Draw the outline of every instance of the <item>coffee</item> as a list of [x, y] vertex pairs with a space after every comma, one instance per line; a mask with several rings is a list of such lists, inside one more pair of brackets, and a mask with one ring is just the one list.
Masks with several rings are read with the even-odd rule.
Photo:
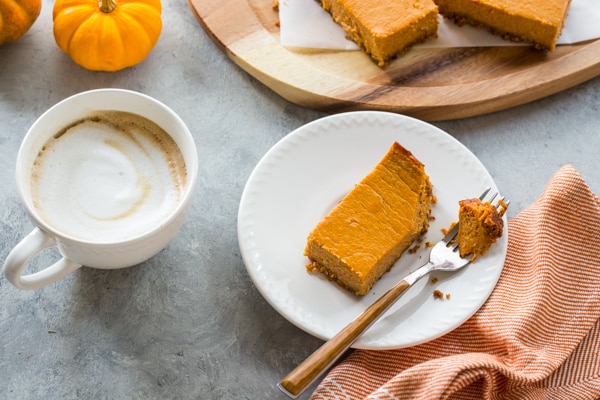
[[96, 242], [113, 242], [131, 239], [160, 226], [177, 207], [185, 189], [187, 176], [185, 161], [176, 143], [160, 126], [141, 116], [127, 112], [113, 111], [96, 111], [84, 118], [74, 122], [58, 132], [45, 143], [35, 160], [31, 177], [31, 189], [34, 207], [42, 218], [55, 229], [80, 240]]

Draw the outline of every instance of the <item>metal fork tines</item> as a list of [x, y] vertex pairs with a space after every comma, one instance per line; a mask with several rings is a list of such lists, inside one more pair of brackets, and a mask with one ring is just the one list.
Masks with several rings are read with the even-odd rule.
[[[312, 354], [281, 381], [278, 386], [289, 398], [297, 398], [305, 389], [313, 383], [336, 362], [343, 353], [374, 323], [394, 304], [405, 291], [423, 277], [434, 271], [457, 271], [470, 263], [472, 256], [461, 257], [458, 250], [458, 246], [455, 240], [458, 232], [458, 223], [451, 229], [442, 240], [432, 247], [428, 261], [422, 266], [407, 276], [383, 295], [354, 320]], [[488, 195], [491, 189], [487, 188], [479, 198], [482, 202], [488, 197], [491, 204], [499, 194]], [[498, 201], [497, 207], [502, 207], [502, 214], [509, 203], [502, 196]]]

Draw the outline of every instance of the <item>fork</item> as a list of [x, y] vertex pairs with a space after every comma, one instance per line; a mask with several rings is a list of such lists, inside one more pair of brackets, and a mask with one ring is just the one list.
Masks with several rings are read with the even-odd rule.
[[[458, 224], [457, 222], [442, 240], [432, 247], [427, 263], [405, 277], [332, 338], [326, 342], [278, 383], [278, 387], [284, 394], [293, 399], [297, 397], [309, 386], [313, 383], [337, 361], [365, 331], [383, 315], [399, 298], [404, 292], [423, 277], [434, 271], [457, 271], [470, 263], [472, 255], [461, 257], [458, 251], [458, 245], [455, 239], [458, 232]], [[482, 202], [491, 189], [487, 188], [479, 197]], [[509, 202], [501, 198], [498, 207], [502, 204], [505, 211]], [[492, 202], [496, 198], [497, 192], [488, 201]]]

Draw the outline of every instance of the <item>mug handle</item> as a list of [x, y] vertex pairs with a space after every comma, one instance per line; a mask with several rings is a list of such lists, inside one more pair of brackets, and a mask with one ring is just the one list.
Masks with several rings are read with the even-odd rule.
[[9, 281], [18, 288], [29, 290], [40, 288], [58, 280], [81, 267], [82, 265], [74, 262], [64, 257], [50, 266], [32, 274], [21, 276], [21, 273], [31, 258], [42, 250], [55, 245], [55, 239], [36, 227], [25, 237], [17, 244], [9, 254], [4, 264], [4, 274]]

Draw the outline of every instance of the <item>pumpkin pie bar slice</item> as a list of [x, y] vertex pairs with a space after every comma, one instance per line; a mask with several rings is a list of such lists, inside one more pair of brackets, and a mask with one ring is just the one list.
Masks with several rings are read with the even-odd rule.
[[320, 271], [331, 280], [337, 281], [341, 286], [358, 295], [363, 295], [369, 292], [371, 288], [413, 242], [420, 235], [428, 230], [432, 203], [436, 202], [432, 192], [432, 185], [423, 164], [406, 149], [395, 142], [384, 157], [368, 175], [362, 179], [309, 234], [304, 254], [309, 258], [308, 271]]
[[511, 41], [531, 43], [535, 48], [542, 49], [555, 50], [556, 42], [562, 31], [571, 0], [434, 0], [438, 6], [440, 14], [460, 25], [467, 24], [488, 29], [491, 32]]
[[334, 21], [342, 27], [349, 38], [354, 41], [383, 68], [390, 60], [405, 52], [416, 44], [437, 36], [438, 18], [438, 12], [436, 4], [431, 0], [320, 0], [321, 6], [331, 14]]

